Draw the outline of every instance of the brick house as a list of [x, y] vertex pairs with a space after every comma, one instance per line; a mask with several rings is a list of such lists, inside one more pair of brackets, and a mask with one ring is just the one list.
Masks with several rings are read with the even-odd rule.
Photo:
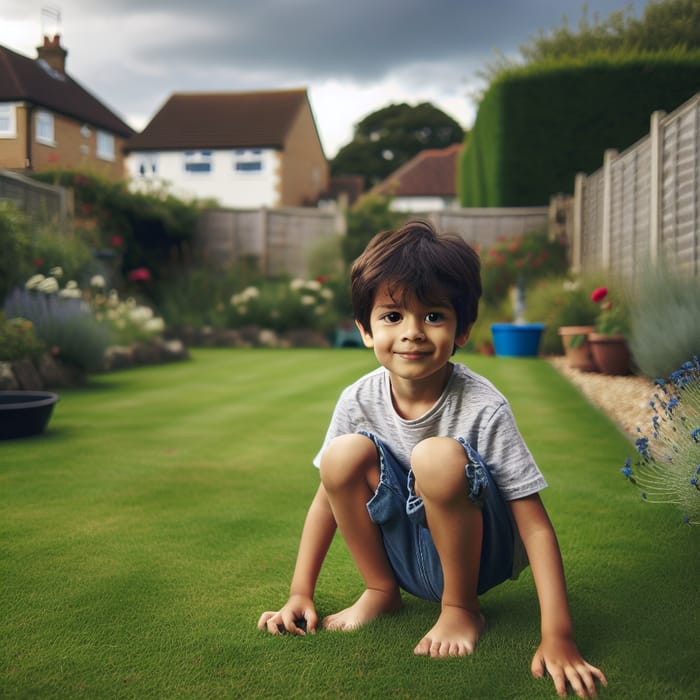
[[44, 37], [44, 45], [37, 47], [37, 59], [31, 59], [0, 45], [0, 168], [22, 172], [36, 172], [57, 168], [87, 170], [114, 181], [123, 180], [125, 173], [123, 150], [125, 140], [134, 133], [130, 127], [69, 75], [65, 69], [67, 51], [61, 46], [59, 34], [52, 38]]
[[457, 143], [442, 149], [428, 149], [421, 151], [372, 189], [373, 193], [391, 197], [391, 208], [396, 211], [409, 212], [429, 212], [458, 207], [456, 183], [458, 156], [463, 144]]
[[328, 166], [305, 88], [250, 92], [176, 93], [170, 97], [142, 132], [133, 136], [127, 143], [127, 168], [134, 187], [146, 189], [164, 183], [172, 193], [179, 197], [216, 200], [221, 206], [235, 208], [314, 206], [328, 187]]

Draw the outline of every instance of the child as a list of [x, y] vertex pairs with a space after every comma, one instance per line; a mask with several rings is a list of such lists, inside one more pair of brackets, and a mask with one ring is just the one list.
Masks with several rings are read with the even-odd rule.
[[318, 621], [313, 599], [317, 579], [337, 526], [366, 585], [355, 604], [322, 620], [324, 629], [351, 630], [401, 606], [400, 589], [441, 603], [439, 619], [418, 643], [413, 653], [434, 657], [461, 656], [473, 653], [485, 626], [477, 596], [508, 578], [515, 578], [530, 560], [541, 609], [541, 640], [530, 669], [537, 678], [549, 673], [560, 696], [567, 695], [567, 681], [581, 698], [596, 695], [596, 679], [606, 685], [605, 675], [582, 658], [574, 642], [561, 557], [554, 531], [538, 494], [547, 485], [518, 431], [509, 404], [490, 382], [450, 359], [457, 347], [465, 345], [476, 317], [481, 294], [480, 265], [476, 252], [458, 236], [438, 235], [429, 223], [415, 220], [396, 230], [377, 234], [351, 269], [352, 310], [365, 345], [373, 349], [381, 366], [345, 389], [337, 404], [323, 445], [313, 464], [320, 468], [321, 482], [305, 520], [288, 601], [279, 611], [263, 613], [257, 626], [274, 634], [315, 632]]

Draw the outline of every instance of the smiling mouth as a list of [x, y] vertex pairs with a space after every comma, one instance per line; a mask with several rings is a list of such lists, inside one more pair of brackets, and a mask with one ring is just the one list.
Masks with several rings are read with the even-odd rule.
[[394, 353], [405, 359], [422, 359], [430, 356], [430, 353], [425, 351], [399, 351]]

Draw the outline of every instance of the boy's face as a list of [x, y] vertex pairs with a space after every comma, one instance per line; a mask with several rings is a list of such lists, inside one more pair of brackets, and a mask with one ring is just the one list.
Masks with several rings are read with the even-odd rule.
[[471, 328], [456, 336], [457, 320], [454, 309], [448, 300], [427, 306], [410, 294], [404, 307], [399, 293], [396, 299], [389, 295], [387, 285], [383, 284], [377, 291], [370, 318], [370, 329], [365, 329], [358, 323], [365, 346], [373, 349], [379, 362], [393, 374], [403, 379], [417, 381], [440, 377], [452, 354], [455, 346], [461, 347], [467, 342]]

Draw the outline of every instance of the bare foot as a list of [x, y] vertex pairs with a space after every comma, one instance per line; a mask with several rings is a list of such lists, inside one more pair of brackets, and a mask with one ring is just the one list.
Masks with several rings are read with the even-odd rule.
[[376, 589], [366, 589], [357, 601], [351, 606], [334, 614], [328, 616], [323, 620], [322, 625], [325, 629], [334, 630], [350, 630], [358, 628], [371, 621], [383, 614], [397, 612], [401, 606], [401, 598], [398, 590], [390, 591], [384, 591]]
[[444, 605], [438, 620], [431, 630], [422, 638], [414, 650], [414, 654], [435, 657], [464, 656], [473, 653], [485, 627], [485, 618], [478, 612], [473, 612], [457, 606]]

